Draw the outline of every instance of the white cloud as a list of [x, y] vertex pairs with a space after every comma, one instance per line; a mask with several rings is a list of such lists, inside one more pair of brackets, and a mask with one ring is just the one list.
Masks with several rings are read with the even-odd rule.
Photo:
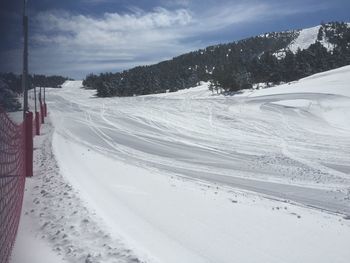
[[[54, 54], [60, 57], [59, 61], [63, 58], [78, 67], [86, 68], [86, 64], [87, 57], [91, 64], [94, 60], [98, 63], [106, 64], [100, 61], [107, 60], [113, 60], [115, 64], [107, 63], [108, 67], [112, 70], [120, 69], [128, 61], [127, 65], [136, 65], [140, 62], [147, 63], [147, 56], [149, 62], [154, 62], [163, 57], [167, 57], [190, 50], [181, 43], [183, 37], [181, 31], [193, 23], [192, 13], [184, 9], [179, 9], [174, 11], [170, 11], [163, 8], [157, 8], [151, 12], [147, 13], [140, 10], [129, 14], [107, 13], [100, 18], [88, 16], [71, 14], [66, 12], [45, 12], [37, 15], [34, 22], [36, 26], [34, 35], [32, 37], [32, 42], [35, 47], [32, 54], [34, 67], [36, 67], [36, 61], [39, 62], [44, 57], [48, 59], [52, 58], [58, 63], [57, 58], [54, 58]], [[71, 61], [73, 57], [75, 61]], [[120, 63], [116, 62], [120, 59]]]
[[[282, 8], [273, 8], [268, 4], [259, 3], [247, 4], [234, 4], [228, 1], [227, 4], [214, 6], [210, 10], [196, 13], [185, 8], [170, 10], [159, 7], [149, 12], [135, 8], [129, 13], [106, 13], [99, 17], [75, 14], [59, 11], [38, 13], [34, 20], [35, 30], [32, 39], [33, 47], [32, 51], [33, 67], [34, 71], [42, 71], [52, 64], [57, 71], [60, 67], [66, 70], [64, 74], [68, 74], [67, 69], [77, 72], [80, 68], [85, 75], [88, 69], [99, 71], [99, 65], [101, 71], [107, 70], [114, 71], [140, 64], [148, 64], [186, 52], [200, 47], [204, 43], [195, 43], [187, 40], [199, 37], [211, 32], [216, 32], [228, 27], [271, 17], [281, 16], [304, 11]], [[188, 1], [179, 0], [185, 5]], [[45, 63], [39, 62], [45, 59]]]

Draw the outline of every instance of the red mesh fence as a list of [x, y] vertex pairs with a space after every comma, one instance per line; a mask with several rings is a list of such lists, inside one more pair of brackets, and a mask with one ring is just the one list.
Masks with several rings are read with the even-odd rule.
[[26, 117], [24, 122], [16, 125], [0, 107], [0, 263], [8, 263], [15, 240], [18, 228], [21, 212], [24, 192], [25, 178], [33, 175], [33, 137], [40, 134], [40, 126], [44, 121], [47, 111], [46, 104], [43, 104], [40, 99], [40, 112], [35, 112], [35, 119], [32, 112], [27, 112]]
[[14, 243], [18, 227], [21, 212], [24, 189], [26, 172], [26, 156], [25, 152], [26, 148], [25, 126], [26, 122], [18, 125], [13, 122], [8, 118], [7, 114], [0, 109], [0, 263], [7, 263]]

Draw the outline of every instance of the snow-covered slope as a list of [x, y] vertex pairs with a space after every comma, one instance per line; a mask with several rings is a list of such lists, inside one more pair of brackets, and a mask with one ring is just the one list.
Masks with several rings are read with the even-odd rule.
[[[317, 26], [300, 30], [297, 38], [290, 43], [286, 48], [275, 53], [276, 58], [283, 58], [285, 55], [285, 50], [289, 50], [295, 54], [298, 50], [298, 49], [303, 50], [308, 48], [317, 41], [317, 39], [318, 33], [321, 27], [322, 26]], [[332, 51], [334, 49], [334, 45], [328, 42], [324, 35], [323, 38], [320, 42], [328, 51]]]
[[321, 26], [317, 26], [309, 28], [308, 28], [301, 30], [298, 36], [287, 48], [293, 52], [294, 53], [296, 53], [299, 48], [302, 50], [305, 49], [309, 48], [308, 47], [316, 42], [318, 33]]
[[337, 69], [316, 74], [294, 82], [273, 87], [254, 91], [254, 94], [250, 95], [250, 97], [255, 97], [276, 94], [308, 93], [330, 94], [335, 95], [346, 97], [350, 97], [350, 89], [348, 85], [350, 78], [350, 66], [346, 66]]
[[[54, 153], [63, 176], [73, 187], [91, 210], [100, 218], [110, 231], [111, 238], [123, 239], [141, 260], [150, 262], [349, 262], [350, 222], [341, 217], [350, 214], [350, 128], [346, 116], [350, 116], [350, 99], [349, 95], [350, 66], [316, 75], [291, 84], [258, 91], [249, 91], [233, 96], [212, 96], [205, 85], [180, 92], [141, 97], [96, 99], [93, 92], [80, 89], [81, 82], [67, 82], [61, 90], [53, 90], [47, 93], [48, 104], [52, 121], [55, 127], [53, 138]], [[107, 257], [94, 255], [91, 260], [113, 262]], [[62, 245], [70, 242], [69, 233]]]

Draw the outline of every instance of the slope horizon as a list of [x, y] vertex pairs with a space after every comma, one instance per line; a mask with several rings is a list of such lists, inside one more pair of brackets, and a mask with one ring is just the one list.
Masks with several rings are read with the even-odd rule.
[[329, 22], [307, 29], [267, 33], [226, 44], [216, 45], [190, 52], [156, 64], [136, 67], [121, 72], [113, 73], [109, 72], [98, 75], [91, 74], [87, 75], [83, 83], [86, 88], [97, 90], [97, 96], [102, 97], [142, 95], [169, 91], [171, 92], [195, 86], [199, 81], [212, 81], [211, 87], [220, 88], [227, 92], [237, 91], [243, 89], [251, 88], [253, 84], [264, 83], [268, 85], [292, 81], [320, 72], [336, 68], [350, 64], [350, 57], [348, 46], [350, 39], [350, 28], [348, 23], [342, 22]]
[[[100, 98], [92, 99], [94, 91], [81, 89], [82, 81], [69, 81], [60, 89], [49, 89], [47, 96], [50, 113], [43, 135], [36, 143], [36, 169], [39, 175], [34, 177], [26, 192], [26, 204], [24, 212], [24, 223], [35, 229], [32, 233], [20, 232], [13, 263], [22, 263], [24, 258], [30, 263], [40, 262], [29, 258], [51, 250], [50, 257], [59, 256], [63, 260], [49, 262], [113, 262], [117, 259], [123, 262], [226, 262], [280, 262], [281, 258], [286, 262], [333, 262], [346, 263], [350, 255], [347, 246], [350, 235], [350, 209], [349, 146], [349, 93], [350, 65], [342, 68], [311, 76], [300, 81], [268, 89], [248, 91], [230, 97], [214, 96], [205, 88], [152, 96], [108, 99]], [[45, 251], [28, 249], [28, 237], [33, 237], [30, 246], [39, 242], [47, 247]], [[61, 220], [64, 213], [70, 215]]]
[[[120, 0], [116, 1], [106, 0], [79, 0], [75, 1], [63, 0], [61, 1], [28, 1], [30, 24], [30, 72], [37, 74], [69, 76], [78, 79], [91, 72], [117, 72], [140, 65], [149, 65], [208, 46], [235, 41], [268, 32], [280, 32], [293, 29], [313, 27], [324, 21], [347, 21], [350, 4], [347, 0], [301, 0], [289, 1], [267, 0], [258, 1], [254, 0], [216, 0], [152, 0], [148, 1], [132, 0]], [[3, 0], [1, 4], [1, 23], [0, 31], [4, 37], [0, 45], [0, 55], [3, 59], [0, 71], [20, 73], [21, 69], [18, 63], [21, 56], [21, 0]]]
[[[207, 46], [194, 49], [185, 53], [182, 53], [169, 58], [158, 61], [154, 63], [148, 64], [139, 64], [134, 66], [119, 70], [113, 71], [106, 71], [100, 70], [102, 71], [89, 72], [88, 74], [84, 75], [80, 75], [76, 77], [72, 77], [73, 79], [78, 80], [83, 80], [89, 74], [98, 74], [96, 75], [103, 73], [119, 73], [121, 72], [130, 70], [138, 67], [147, 66], [152, 66], [157, 65], [164, 62], [173, 60], [175, 58], [181, 57], [181, 56], [190, 54], [191, 53], [196, 52], [210, 48], [224, 45], [228, 45], [249, 39], [260, 36], [268, 34], [279, 33], [295, 32], [299, 32], [302, 30], [310, 29], [315, 28], [319, 26], [323, 23], [326, 24], [338, 22], [341, 23], [345, 23], [349, 25], [350, 25], [350, 21], [344, 21], [330, 21], [324, 22], [322, 21], [318, 24], [302, 28], [303, 27], [295, 28], [291, 28], [280, 31], [265, 31], [258, 34], [253, 35], [226, 42], [218, 42]], [[67, 76], [70, 77], [72, 76]]]

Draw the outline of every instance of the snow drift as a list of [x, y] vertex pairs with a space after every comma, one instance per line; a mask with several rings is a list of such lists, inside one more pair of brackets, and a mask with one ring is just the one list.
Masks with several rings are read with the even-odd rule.
[[[53, 151], [63, 178], [59, 180], [72, 186], [91, 213], [92, 220], [99, 219], [94, 227], [109, 231], [111, 240], [120, 240], [124, 247], [129, 247], [140, 261], [151, 262], [348, 262], [349, 256], [350, 224], [346, 216], [350, 214], [350, 134], [349, 116], [350, 110], [350, 66], [315, 75], [297, 82], [258, 91], [250, 90], [231, 96], [212, 95], [205, 83], [199, 87], [178, 92], [139, 97], [100, 99], [94, 97], [94, 92], [80, 89], [81, 82], [66, 82], [62, 90], [52, 90], [47, 94], [52, 122], [55, 128], [53, 136]], [[92, 254], [90, 259], [113, 263], [113, 256]], [[69, 232], [65, 242], [75, 243]], [[60, 254], [69, 259], [66, 249], [61, 249]], [[103, 241], [103, 236], [95, 235], [95, 242]], [[53, 213], [54, 208], [49, 208], [44, 213]], [[60, 242], [53, 241], [56, 247]]]

